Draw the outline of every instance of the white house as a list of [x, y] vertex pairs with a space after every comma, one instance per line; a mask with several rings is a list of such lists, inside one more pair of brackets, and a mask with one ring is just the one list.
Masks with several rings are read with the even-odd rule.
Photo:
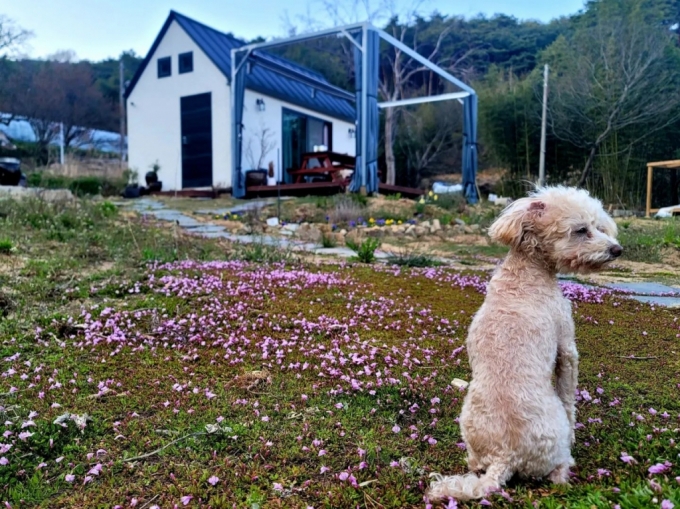
[[[126, 89], [129, 167], [138, 171], [142, 183], [145, 173], [155, 164], [160, 165], [159, 178], [163, 183], [163, 190], [195, 189], [215, 187], [228, 188], [232, 183], [230, 103], [231, 49], [246, 44], [232, 36], [212, 29], [172, 10], [138, 71]], [[249, 62], [243, 114], [243, 169], [267, 168], [270, 162], [274, 163], [277, 179], [284, 182], [292, 181], [286, 169], [299, 167], [301, 154], [312, 150], [315, 145], [324, 145], [336, 153], [355, 155], [354, 95], [333, 86], [321, 75], [275, 55], [259, 52]]]

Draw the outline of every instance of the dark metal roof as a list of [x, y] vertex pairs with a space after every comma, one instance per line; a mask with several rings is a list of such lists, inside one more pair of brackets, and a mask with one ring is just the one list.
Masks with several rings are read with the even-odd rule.
[[[355, 118], [354, 95], [330, 84], [322, 75], [288, 60], [265, 52], [255, 51], [248, 59], [250, 71], [247, 78], [246, 88], [323, 114], [353, 122]], [[226, 77], [230, 81], [231, 73], [231, 50], [246, 45], [244, 41], [214, 29], [176, 12], [172, 10], [154, 43], [125, 92], [126, 98], [130, 95], [139, 78], [146, 68], [159, 44], [172, 22], [176, 21]]]

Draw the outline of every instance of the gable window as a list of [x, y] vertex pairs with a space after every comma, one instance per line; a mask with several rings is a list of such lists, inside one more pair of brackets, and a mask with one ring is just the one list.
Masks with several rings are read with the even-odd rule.
[[185, 53], [179, 54], [179, 66], [178, 66], [180, 74], [192, 72], [193, 70], [193, 52], [189, 52]]
[[161, 78], [171, 76], [171, 57], [165, 57], [157, 59], [158, 71], [158, 78]]

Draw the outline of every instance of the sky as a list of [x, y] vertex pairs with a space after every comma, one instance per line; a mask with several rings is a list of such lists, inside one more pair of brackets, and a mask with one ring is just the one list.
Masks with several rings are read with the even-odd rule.
[[[286, 18], [299, 26], [301, 18], [310, 13], [322, 23], [329, 18], [322, 6], [324, 1], [329, 1], [335, 4], [351, 4], [352, 0], [174, 0], [3, 0], [0, 4], [0, 13], [33, 33], [22, 53], [32, 58], [42, 58], [62, 50], [74, 50], [78, 59], [99, 60], [109, 57], [117, 58], [122, 51], [131, 49], [141, 56], [146, 54], [171, 9], [179, 12], [224, 32], [231, 32], [243, 39], [280, 37], [286, 35]], [[427, 14], [436, 10], [443, 14], [470, 17], [479, 14], [492, 15], [496, 13], [509, 14], [521, 19], [535, 19], [543, 21], [574, 13], [583, 7], [583, 0], [542, 1], [538, 0], [415, 0], [420, 4], [419, 12]], [[397, 12], [408, 11], [414, 4], [414, 0], [387, 0], [397, 4]], [[372, 3], [375, 8], [381, 0], [363, 0]]]

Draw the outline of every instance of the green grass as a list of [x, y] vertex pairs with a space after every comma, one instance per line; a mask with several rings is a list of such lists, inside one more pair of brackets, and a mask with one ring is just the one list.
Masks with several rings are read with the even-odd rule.
[[[0, 273], [0, 373], [0, 421], [16, 434], [28, 430], [34, 434], [5, 454], [12, 462], [0, 468], [0, 503], [7, 501], [14, 507], [129, 507], [135, 497], [139, 506], [182, 507], [181, 497], [193, 496], [186, 507], [420, 508], [429, 472], [464, 473], [466, 469], [457, 420], [464, 395], [448, 385], [453, 378], [470, 379], [469, 367], [462, 347], [468, 325], [484, 296], [446, 280], [459, 274], [451, 269], [366, 266], [307, 266], [283, 253], [269, 255], [268, 246], [235, 247], [215, 241], [186, 236], [106, 206], [83, 201], [74, 207], [0, 201], [0, 229], [17, 248]], [[649, 466], [669, 460], [677, 469], [680, 353], [676, 312], [609, 297], [602, 304], [574, 303], [574, 312], [580, 357], [579, 388], [600, 401], [579, 401], [575, 476], [570, 487], [555, 487], [544, 481], [512, 481], [506, 490], [513, 502], [499, 495], [489, 497], [494, 507], [607, 508], [619, 503], [622, 509], [658, 507], [664, 498], [680, 505], [680, 485], [673, 478], [679, 473], [649, 476]], [[65, 429], [51, 423], [62, 413], [89, 414], [92, 419], [82, 433], [71, 422]], [[225, 267], [171, 265], [150, 270], [149, 265], [176, 260], [225, 260]], [[336, 476], [349, 468], [358, 481], [356, 488]], [[351, 391], [351, 380], [378, 382], [383, 384]], [[113, 334], [109, 320], [127, 340], [93, 341]], [[133, 462], [124, 460], [155, 451], [186, 436], [158, 453]], [[103, 470], [84, 485], [85, 476], [98, 463]], [[628, 466], [619, 458], [624, 450], [639, 462]], [[662, 493], [653, 493], [648, 479], [657, 480]], [[219, 421], [220, 429], [208, 434], [205, 426]], [[34, 426], [20, 428], [34, 410]], [[476, 503], [458, 503], [461, 508], [481, 507]], [[327, 277], [337, 278], [333, 284], [318, 283]], [[213, 476], [220, 478], [214, 487], [207, 481]], [[627, 360], [631, 354], [649, 360]]]
[[620, 223], [618, 238], [624, 249], [626, 259], [634, 261], [652, 263], [659, 263], [663, 261], [665, 250], [680, 250], [680, 221], [676, 218], [670, 218], [659, 221], [640, 221], [636, 222], [624, 221]]

